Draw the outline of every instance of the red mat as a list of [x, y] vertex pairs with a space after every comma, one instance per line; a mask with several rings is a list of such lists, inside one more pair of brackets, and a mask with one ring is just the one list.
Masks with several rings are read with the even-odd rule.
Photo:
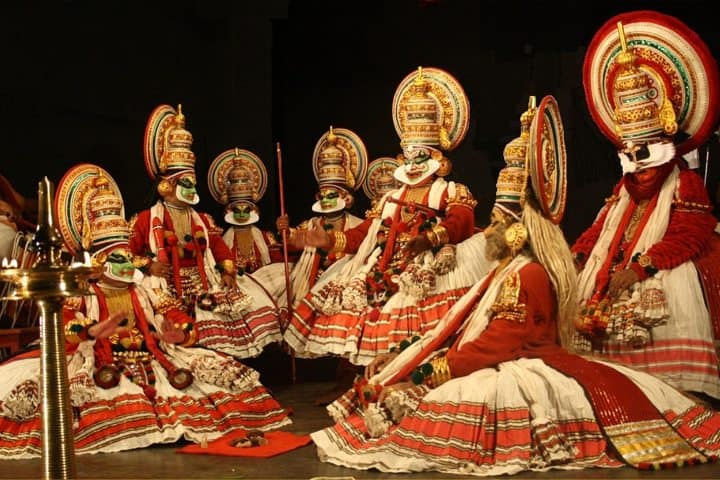
[[237, 447], [232, 445], [234, 441], [245, 438], [247, 432], [243, 431], [237, 431], [219, 438], [208, 443], [206, 448], [198, 444], [191, 444], [183, 447], [176, 450], [176, 453], [199, 454], [230, 456], [254, 457], [263, 458], [275, 456], [298, 448], [306, 445], [312, 442], [310, 435], [298, 435], [290, 432], [280, 431], [267, 432], [263, 435], [268, 444], [249, 447]]

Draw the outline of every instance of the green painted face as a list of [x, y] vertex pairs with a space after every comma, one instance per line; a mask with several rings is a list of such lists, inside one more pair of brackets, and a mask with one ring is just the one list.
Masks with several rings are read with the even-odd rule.
[[239, 223], [244, 223], [248, 221], [253, 210], [250, 205], [239, 205], [232, 208], [233, 219]]
[[180, 195], [182, 199], [188, 202], [192, 202], [195, 198], [197, 194], [196, 183], [195, 176], [189, 175], [184, 175], [179, 179], [177, 183], [180, 188]]
[[132, 281], [134, 273], [135, 267], [132, 261], [132, 257], [130, 252], [123, 248], [119, 248], [112, 251], [108, 256], [105, 265], [105, 271], [107, 275], [114, 279], [128, 282]]
[[340, 197], [339, 191], [332, 189], [322, 189], [317, 196], [317, 198], [320, 202], [321, 208], [324, 210], [335, 208], [338, 204], [338, 200]]

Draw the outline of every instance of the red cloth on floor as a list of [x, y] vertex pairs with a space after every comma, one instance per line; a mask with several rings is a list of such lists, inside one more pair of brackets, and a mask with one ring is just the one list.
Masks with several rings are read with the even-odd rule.
[[193, 444], [185, 446], [176, 450], [176, 453], [203, 454], [229, 456], [239, 456], [265, 458], [275, 456], [293, 450], [311, 443], [311, 439], [310, 435], [298, 435], [290, 432], [282, 431], [278, 431], [268, 432], [263, 435], [268, 444], [251, 447], [239, 447], [231, 446], [234, 440], [245, 438], [247, 432], [243, 431], [237, 431], [221, 437], [208, 443], [206, 449], [198, 444]]

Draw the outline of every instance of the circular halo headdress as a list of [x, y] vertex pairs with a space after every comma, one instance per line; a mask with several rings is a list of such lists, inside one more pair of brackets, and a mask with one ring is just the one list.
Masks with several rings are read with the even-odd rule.
[[241, 200], [257, 203], [263, 196], [267, 188], [268, 178], [266, 167], [260, 158], [251, 151], [235, 147], [222, 152], [214, 159], [209, 167], [207, 179], [210, 193], [217, 202], [224, 205], [228, 205]]
[[69, 252], [74, 255], [82, 251], [97, 251], [116, 244], [127, 244], [129, 237], [129, 228], [125, 216], [123, 201], [118, 185], [106, 170], [96, 165], [86, 163], [76, 165], [68, 170], [61, 179], [56, 190], [54, 205], [59, 230]]
[[530, 127], [530, 134], [527, 156], [528, 170], [532, 186], [543, 213], [555, 224], [559, 224], [563, 218], [566, 206], [567, 188], [567, 157], [564, 136], [564, 127], [557, 102], [553, 96], [548, 95], [541, 100]]
[[401, 165], [399, 159], [392, 157], [379, 157], [369, 163], [366, 179], [363, 185], [363, 189], [367, 197], [372, 201], [378, 200], [383, 195], [389, 191], [399, 188], [402, 184], [395, 178], [393, 174], [397, 168]]
[[392, 116], [395, 129], [403, 144], [418, 143], [428, 145], [439, 145], [441, 150], [451, 151], [461, 143], [467, 133], [469, 126], [469, 100], [463, 88], [454, 76], [440, 68], [430, 67], [421, 67], [409, 74], [401, 81], [395, 92], [392, 105]]
[[343, 128], [335, 128], [331, 126], [329, 130], [322, 135], [316, 144], [313, 153], [313, 172], [319, 186], [332, 185], [346, 189], [349, 193], [358, 190], [362, 185], [367, 174], [368, 158], [367, 150], [361, 138], [351, 130]]
[[195, 156], [191, 149], [193, 141], [192, 134], [185, 129], [185, 117], [182, 111], [182, 105], [178, 105], [177, 110], [171, 106], [163, 104], [155, 108], [151, 113], [147, 122], [143, 141], [144, 161], [146, 170], [151, 180], [156, 180], [158, 176], [163, 176], [182, 171], [194, 171]]
[[677, 152], [682, 155], [702, 145], [709, 137], [717, 124], [720, 111], [718, 85], [718, 66], [709, 49], [700, 37], [684, 23], [674, 17], [650, 10], [640, 10], [617, 15], [606, 22], [592, 38], [583, 63], [583, 81], [586, 99], [591, 116], [604, 135], [620, 149], [621, 143], [616, 130], [616, 104], [613, 94], [613, 86], [621, 71], [618, 59], [623, 53], [619, 23], [624, 33], [627, 48], [637, 57], [637, 68], [649, 76], [651, 83], [648, 97], [653, 99], [659, 110], [665, 102], [671, 104], [675, 114], [678, 130], [684, 132], [689, 136], [677, 145]]

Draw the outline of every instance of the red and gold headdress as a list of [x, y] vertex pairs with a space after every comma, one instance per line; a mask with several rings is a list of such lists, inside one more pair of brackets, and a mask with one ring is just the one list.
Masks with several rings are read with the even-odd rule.
[[[555, 224], [560, 223], [565, 212], [567, 188], [566, 179], [567, 158], [564, 137], [564, 128], [556, 100], [551, 96], [545, 96], [537, 107], [535, 97], [530, 97], [527, 110], [520, 117], [521, 129], [520, 136], [510, 141], [503, 151], [506, 167], [501, 170], [498, 176], [495, 206], [519, 222], [529, 194], [534, 196], [543, 215]], [[530, 184], [532, 191], [527, 190]]]
[[466, 135], [469, 125], [469, 103], [466, 93], [455, 77], [442, 69], [431, 67], [419, 68], [405, 77], [398, 86], [394, 95], [392, 107], [393, 122], [397, 133], [401, 140], [401, 146], [412, 145], [423, 145], [435, 147], [444, 151], [450, 151], [457, 147]]
[[160, 105], [153, 110], [146, 125], [144, 140], [144, 157], [146, 169], [151, 179], [155, 180], [158, 176], [165, 177], [188, 171], [194, 173], [195, 169], [195, 155], [192, 150], [193, 137], [191, 133], [185, 129], [185, 117], [182, 111], [182, 106], [178, 105], [177, 110], [168, 105]]
[[91, 251], [97, 258], [105, 251], [117, 246], [127, 246], [129, 237], [129, 227], [125, 218], [123, 200], [117, 184], [107, 171], [97, 165], [89, 164], [79, 164], [68, 170], [57, 185], [54, 205], [60, 233], [69, 252], [74, 255], [82, 251]]
[[618, 15], [607, 21], [593, 37], [584, 60], [583, 77], [586, 99], [591, 116], [602, 132], [620, 149], [625, 142], [641, 143], [655, 141], [663, 137], [672, 136], [676, 131], [683, 132], [688, 136], [677, 145], [678, 154], [684, 154], [703, 144], [709, 137], [717, 124], [720, 113], [718, 86], [718, 66], [708, 47], [697, 34], [677, 18], [653, 11], [635, 11]]
[[380, 157], [370, 162], [368, 166], [368, 171], [365, 182], [363, 184], [363, 190], [372, 203], [381, 198], [384, 194], [401, 186], [400, 182], [393, 176], [394, 172], [401, 163], [395, 158], [391, 157]]
[[330, 126], [329, 130], [321, 136], [315, 146], [313, 154], [313, 172], [319, 187], [332, 187], [338, 189], [346, 198], [346, 203], [350, 206], [352, 199], [352, 192], [358, 190], [364, 182], [367, 173], [368, 159], [367, 149], [361, 138], [353, 131], [343, 128], [334, 128]]
[[211, 164], [208, 173], [207, 180], [210, 193], [217, 202], [226, 206], [227, 211], [238, 205], [245, 204], [250, 205], [255, 212], [257, 212], [257, 204], [263, 196], [267, 187], [267, 172], [263, 162], [257, 155], [250, 151], [236, 147], [223, 152], [216, 157]]

